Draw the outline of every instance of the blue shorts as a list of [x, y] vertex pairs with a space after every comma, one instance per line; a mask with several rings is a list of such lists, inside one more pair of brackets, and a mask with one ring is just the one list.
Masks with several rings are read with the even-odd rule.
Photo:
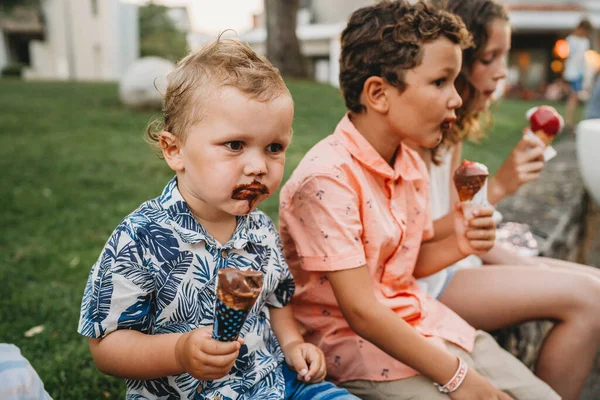
[[282, 367], [285, 383], [285, 399], [296, 400], [328, 400], [332, 399], [347, 400], [360, 400], [359, 398], [351, 394], [346, 390], [338, 387], [332, 383], [325, 381], [318, 383], [309, 383], [303, 382], [297, 379], [297, 373], [294, 371], [284, 362]]
[[447, 273], [446, 278], [440, 291], [436, 298], [438, 300], [440, 299], [447, 287], [454, 275], [456, 271], [456, 268], [451, 266], [446, 269]]
[[569, 80], [568, 82], [570, 85], [572, 90], [577, 93], [583, 90], [583, 85], [584, 77], [582, 76], [574, 80]]

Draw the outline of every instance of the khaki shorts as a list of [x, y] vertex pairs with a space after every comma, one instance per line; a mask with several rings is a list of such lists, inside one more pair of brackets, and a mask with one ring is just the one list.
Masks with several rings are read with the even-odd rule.
[[[545, 383], [538, 378], [517, 359], [505, 350], [501, 348], [489, 334], [483, 331], [477, 331], [473, 352], [469, 353], [451, 343], [447, 344], [448, 351], [464, 360], [470, 368], [474, 369], [489, 380], [496, 387], [517, 400], [561, 400], [559, 396]], [[364, 400], [398, 400], [402, 399], [447, 400], [449, 396], [438, 391], [431, 380], [419, 375], [401, 380], [380, 382], [376, 381], [356, 380], [344, 382], [339, 385]]]

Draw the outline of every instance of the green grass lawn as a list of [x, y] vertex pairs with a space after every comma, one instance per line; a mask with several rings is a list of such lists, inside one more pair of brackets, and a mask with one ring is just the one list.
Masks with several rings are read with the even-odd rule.
[[[110, 233], [123, 217], [144, 201], [157, 196], [173, 173], [156, 157], [142, 139], [142, 134], [153, 113], [125, 110], [119, 104], [116, 84], [27, 83], [0, 79], [0, 171], [0, 289], [0, 342], [16, 343], [40, 375], [49, 393], [56, 399], [96, 399], [125, 397], [122, 380], [102, 375], [93, 365], [85, 339], [76, 333], [81, 298], [89, 271]], [[286, 178], [311, 146], [333, 130], [344, 111], [343, 103], [336, 89], [314, 83], [291, 81], [289, 85], [295, 101], [294, 141], [289, 151]], [[494, 135], [479, 145], [466, 145], [465, 156], [485, 163], [494, 171], [519, 139], [524, 123], [524, 112], [535, 103], [504, 101], [497, 109]], [[276, 219], [278, 196], [274, 196], [260, 207]], [[24, 332], [37, 325], [44, 325], [44, 332], [30, 338], [24, 337]]]

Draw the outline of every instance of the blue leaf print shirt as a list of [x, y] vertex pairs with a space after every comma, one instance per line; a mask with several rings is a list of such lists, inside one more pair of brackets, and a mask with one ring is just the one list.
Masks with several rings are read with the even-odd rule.
[[174, 177], [168, 184], [160, 197], [146, 202], [124, 219], [111, 235], [89, 275], [82, 302], [78, 332], [90, 338], [101, 338], [118, 329], [132, 329], [148, 334], [159, 334], [190, 331], [196, 328], [213, 324], [216, 276], [219, 269], [227, 267], [258, 270], [264, 274], [263, 290], [242, 328], [241, 335], [245, 340], [235, 365], [228, 376], [215, 381], [199, 381], [186, 373], [147, 381], [126, 380], [128, 399], [251, 399], [282, 399], [285, 388], [281, 368], [283, 354], [270, 326], [268, 307], [282, 307], [288, 303], [294, 291], [294, 282], [283, 257], [280, 238], [270, 218], [258, 210], [238, 219], [236, 229], [231, 239], [224, 245], [219, 244], [193, 217], [177, 187], [177, 181]]

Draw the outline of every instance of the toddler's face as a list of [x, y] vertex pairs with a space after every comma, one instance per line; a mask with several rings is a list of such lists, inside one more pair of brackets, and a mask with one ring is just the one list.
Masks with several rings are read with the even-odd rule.
[[266, 102], [253, 100], [235, 88], [224, 87], [206, 100], [207, 104], [202, 120], [191, 128], [181, 149], [183, 171], [179, 171], [178, 178], [179, 189], [196, 199], [196, 207], [201, 207], [210, 213], [224, 213], [232, 215], [244, 215], [249, 213], [262, 201], [275, 192], [282, 180], [285, 161], [285, 152], [291, 140], [291, 128], [293, 116], [293, 103], [289, 95], [283, 95]]
[[454, 82], [460, 70], [462, 55], [460, 47], [446, 38], [440, 38], [423, 46], [423, 56], [421, 64], [405, 73], [406, 88], [402, 93], [395, 88], [387, 89], [393, 91], [389, 97], [390, 103], [388, 117], [391, 132], [401, 140], [409, 140], [423, 147], [431, 148], [436, 146], [442, 139], [443, 132], [451, 127], [456, 118], [455, 110], [462, 105], [462, 101], [455, 88]]

